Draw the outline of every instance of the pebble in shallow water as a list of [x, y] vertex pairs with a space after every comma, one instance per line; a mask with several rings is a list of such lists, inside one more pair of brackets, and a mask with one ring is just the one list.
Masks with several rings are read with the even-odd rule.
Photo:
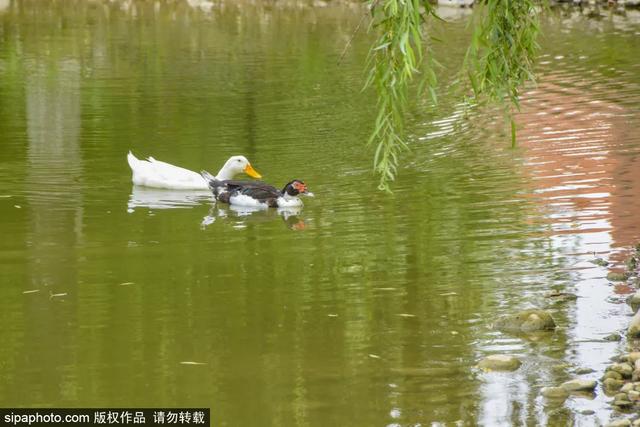
[[603, 386], [605, 390], [605, 392], [610, 393], [614, 391], [619, 390], [624, 384], [623, 380], [619, 380], [612, 378], [605, 378], [603, 382]]
[[607, 280], [611, 281], [612, 282], [616, 282], [625, 281], [629, 277], [627, 273], [613, 272], [609, 272], [607, 275]]
[[608, 368], [607, 369], [618, 373], [624, 378], [631, 378], [633, 372], [633, 368], [630, 364], [626, 363], [615, 363]]
[[521, 366], [522, 362], [517, 358], [513, 356], [509, 355], [499, 354], [487, 356], [478, 363], [478, 368], [489, 371], [512, 371], [517, 370]]
[[626, 301], [627, 301], [627, 303], [633, 306], [635, 306], [640, 305], [640, 291], [636, 291], [636, 292], [628, 297]]
[[611, 404], [616, 410], [623, 411], [631, 410], [640, 412], [640, 369], [634, 369], [635, 365], [640, 364], [640, 352], [635, 351], [623, 355], [617, 358], [618, 363], [614, 363], [607, 368], [603, 380], [603, 387], [606, 394], [610, 396], [615, 395]]
[[[635, 351], [627, 354], [628, 355], [623, 356], [622, 360], [628, 363], [632, 364], [636, 364], [637, 361], [640, 360], [640, 352], [636, 351]], [[638, 368], [637, 365], [636, 368]]]
[[506, 331], [515, 332], [528, 332], [548, 330], [553, 330], [556, 328], [556, 324], [550, 313], [544, 310], [536, 309], [528, 309], [515, 314], [503, 316], [494, 323], [495, 328]]
[[604, 375], [603, 376], [603, 381], [610, 378], [616, 380], [621, 380], [623, 379], [621, 374], [617, 372], [608, 370], [610, 371], [606, 371]]
[[559, 386], [570, 392], [573, 391], [593, 391], [598, 383], [594, 380], [575, 379], [563, 383]]
[[565, 389], [561, 387], [545, 387], [541, 389], [541, 394], [545, 397], [551, 399], [565, 399], [569, 396], [569, 392]]
[[626, 393], [634, 389], [634, 384], [632, 383], [627, 383], [619, 390], [622, 392]]
[[603, 338], [606, 341], [621, 341], [622, 337], [619, 334], [615, 333], [611, 333], [613, 334], [608, 335]]

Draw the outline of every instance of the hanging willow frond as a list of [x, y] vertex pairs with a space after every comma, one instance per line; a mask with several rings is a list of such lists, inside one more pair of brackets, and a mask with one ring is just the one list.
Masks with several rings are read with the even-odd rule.
[[[373, 17], [372, 26], [378, 30], [379, 37], [370, 51], [368, 63], [369, 74], [365, 87], [375, 86], [378, 110], [375, 126], [368, 144], [376, 144], [373, 169], [380, 175], [379, 188], [389, 192], [389, 183], [395, 179], [401, 151], [407, 148], [404, 132], [404, 122], [408, 101], [409, 85], [420, 69], [426, 72], [425, 84], [435, 104], [436, 75], [433, 68], [436, 63], [428, 49], [424, 52], [423, 46], [430, 41], [424, 23], [430, 17], [438, 18], [432, 4], [427, 0], [368, 0]], [[500, 103], [504, 106], [505, 116], [510, 125], [512, 144], [516, 142], [516, 125], [513, 117], [514, 111], [519, 109], [519, 91], [526, 80], [534, 80], [533, 66], [539, 47], [536, 40], [539, 30], [538, 16], [547, 0], [484, 0], [478, 2], [480, 19], [465, 58], [465, 67], [476, 98]]]
[[504, 106], [506, 119], [510, 122], [512, 145], [516, 143], [516, 128], [513, 116], [514, 111], [519, 109], [519, 90], [527, 80], [534, 81], [533, 65], [539, 48], [536, 38], [539, 32], [539, 18], [540, 4], [534, 0], [488, 0], [479, 4], [480, 10], [480, 21], [477, 25], [465, 59], [465, 65], [476, 99], [485, 98], [491, 102], [498, 102]]
[[[405, 112], [408, 104], [408, 93], [409, 85], [423, 65], [423, 44], [429, 41], [422, 25], [429, 16], [437, 17], [433, 6], [426, 0], [370, 0], [369, 4], [373, 18], [372, 26], [376, 28], [380, 34], [375, 44], [370, 50], [368, 62], [369, 74], [364, 88], [373, 86], [376, 90], [378, 111], [374, 130], [369, 140], [369, 144], [376, 144], [374, 159], [374, 169], [380, 177], [379, 189], [389, 191], [389, 183], [395, 179], [401, 151], [407, 148], [404, 133]], [[426, 64], [426, 86], [435, 103], [435, 95], [436, 76], [433, 70], [433, 63], [429, 54]]]

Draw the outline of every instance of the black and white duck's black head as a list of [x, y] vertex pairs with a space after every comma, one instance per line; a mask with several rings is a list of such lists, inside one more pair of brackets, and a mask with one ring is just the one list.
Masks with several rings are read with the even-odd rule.
[[299, 195], [303, 195], [313, 197], [313, 193], [309, 192], [306, 184], [302, 181], [296, 179], [286, 184], [282, 191], [283, 196], [296, 197]]

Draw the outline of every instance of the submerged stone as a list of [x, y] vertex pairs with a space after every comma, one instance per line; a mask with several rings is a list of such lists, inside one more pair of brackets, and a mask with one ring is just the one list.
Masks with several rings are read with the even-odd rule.
[[625, 272], [626, 273], [614, 272], [609, 272], [607, 275], [606, 279], [613, 282], [624, 281], [629, 277], [629, 274]]
[[615, 333], [611, 333], [613, 334], [608, 335], [603, 338], [606, 341], [621, 341], [622, 337], [619, 334]]
[[597, 384], [598, 383], [594, 380], [573, 379], [564, 383], [559, 386], [569, 391], [590, 391], [594, 390]]
[[605, 425], [607, 426], [604, 427], [622, 427], [631, 426], [631, 421], [627, 419], [619, 419], [621, 420], [616, 420], [611, 422]]
[[587, 374], [595, 372], [595, 370], [590, 368], [579, 368], [574, 371], [574, 373], [579, 375], [583, 374]]
[[541, 394], [545, 397], [551, 399], [565, 399], [569, 396], [569, 392], [565, 388], [561, 387], [545, 387], [541, 389]]
[[589, 261], [589, 262], [596, 265], [605, 267], [609, 265], [609, 262], [602, 258], [596, 258]]
[[552, 330], [556, 328], [556, 324], [550, 313], [544, 310], [536, 309], [528, 309], [512, 315], [506, 315], [497, 320], [494, 326], [498, 329], [513, 332], [528, 332], [548, 330]]
[[580, 398], [584, 399], [591, 400], [595, 399], [596, 396], [595, 391], [591, 390], [587, 390], [583, 391], [574, 391], [570, 392], [572, 398]]
[[576, 300], [579, 297], [575, 294], [566, 292], [554, 291], [552, 291], [546, 294], [545, 293], [545, 297], [550, 299], [555, 303], [563, 303]]
[[499, 354], [487, 356], [478, 363], [478, 367], [484, 370], [491, 371], [512, 371], [516, 370], [521, 366], [522, 362], [517, 358], [510, 355]]

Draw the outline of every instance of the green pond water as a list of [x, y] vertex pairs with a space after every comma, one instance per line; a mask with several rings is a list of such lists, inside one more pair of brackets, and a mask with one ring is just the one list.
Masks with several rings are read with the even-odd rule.
[[[597, 425], [615, 417], [599, 385], [595, 395], [552, 405], [541, 398], [539, 389], [573, 378], [579, 366], [596, 370], [581, 378], [597, 378], [625, 343], [601, 341], [604, 336], [625, 329], [631, 309], [623, 302], [629, 287], [606, 282], [607, 269], [588, 263], [595, 253], [619, 265], [627, 247], [640, 239], [640, 11], [556, 9], [544, 21], [538, 85], [524, 90], [517, 148], [512, 149], [499, 110], [465, 107], [451, 86], [468, 44], [470, 10], [440, 9], [448, 23], [435, 26], [435, 48], [441, 69], [438, 107], [420, 98], [412, 109], [409, 128], [411, 151], [405, 153], [392, 196], [379, 192], [371, 170], [372, 150], [365, 145], [375, 117], [375, 97], [362, 89], [367, 51], [372, 41], [364, 22], [341, 61], [340, 57], [365, 12], [358, 4], [314, 7], [268, 2], [136, 2], [1, 0], [0, 11], [0, 406], [211, 407], [212, 426]], [[129, 150], [192, 169], [216, 172], [230, 155], [245, 154], [266, 180], [279, 186], [294, 178], [303, 179], [315, 194], [300, 212], [252, 211], [213, 205], [207, 192], [176, 192], [132, 187], [126, 156]], [[544, 337], [511, 336], [490, 328], [497, 316], [534, 306], [550, 309], [560, 328]], [[483, 373], [474, 367], [481, 357], [496, 353], [514, 354], [524, 365], [514, 373]], [[552, 289], [575, 293], [578, 300], [557, 305], [544, 295]]]

